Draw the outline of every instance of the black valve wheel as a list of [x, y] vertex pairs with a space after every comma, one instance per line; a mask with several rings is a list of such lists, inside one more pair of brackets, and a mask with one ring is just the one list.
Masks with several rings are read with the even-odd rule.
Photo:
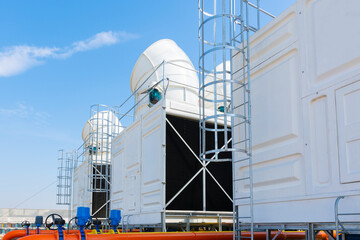
[[50, 229], [51, 230], [55, 230], [57, 229], [57, 225], [64, 225], [65, 223], [65, 222], [62, 217], [58, 214], [51, 214], [47, 216], [45, 220], [45, 224], [46, 228]]
[[29, 225], [31, 225], [29, 221], [26, 220], [22, 222], [21, 225], [22, 227], [27, 228], [31, 226]]

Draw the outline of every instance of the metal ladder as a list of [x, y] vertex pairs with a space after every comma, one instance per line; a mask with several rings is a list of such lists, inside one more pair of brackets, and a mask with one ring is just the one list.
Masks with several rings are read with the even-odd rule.
[[[211, 6], [211, 1], [199, 0], [199, 38], [200, 42], [199, 77], [200, 146], [200, 159], [205, 162], [211, 162], [232, 161], [233, 175], [233, 185], [234, 239], [243, 239], [248, 238], [253, 240], [254, 223], [253, 204], [253, 185], [252, 152], [251, 116], [250, 57], [250, 35], [260, 29], [260, 12], [274, 18], [274, 16], [260, 8], [260, 0], [256, 0], [255, 4], [245, 0], [214, 0]], [[240, 67], [237, 71], [233, 71], [233, 59], [237, 54], [240, 60]], [[241, 236], [242, 230], [249, 230], [251, 233], [250, 237]], [[207, 144], [208, 136], [214, 136], [214, 144]], [[255, 15], [250, 15], [250, 9], [255, 10]], [[243, 170], [238, 174], [238, 169]], [[220, 147], [225, 144], [224, 148]], [[214, 158], [210, 157], [215, 154]]]
[[[249, 2], [241, 0], [240, 7], [240, 14], [241, 18], [235, 22], [239, 29], [239, 33], [234, 36], [234, 41], [239, 44], [240, 50], [241, 68], [232, 74], [240, 74], [241, 82], [237, 84], [233, 90], [232, 94], [238, 96], [239, 100], [234, 102], [233, 108], [236, 113], [241, 115], [242, 117], [235, 120], [233, 127], [234, 131], [239, 132], [241, 136], [234, 136], [233, 146], [240, 151], [233, 153], [233, 183], [234, 205], [234, 212], [235, 216], [234, 221], [234, 239], [242, 239], [247, 238], [253, 240], [254, 236], [253, 189], [252, 149], [251, 115], [251, 111], [250, 60], [250, 41], [249, 39], [251, 30], [256, 31], [257, 29], [250, 27], [249, 18]], [[248, 237], [241, 236], [242, 230], [250, 230], [251, 235]], [[236, 173], [240, 168], [243, 171]], [[235, 39], [237, 35], [240, 39]], [[244, 187], [248, 185], [248, 188]]]
[[62, 149], [58, 151], [58, 173], [57, 177], [58, 181], [57, 186], [57, 200], [56, 204], [61, 205], [68, 205], [70, 209], [71, 202], [72, 184], [72, 183], [74, 156], [74, 152], [72, 151], [65, 151]]

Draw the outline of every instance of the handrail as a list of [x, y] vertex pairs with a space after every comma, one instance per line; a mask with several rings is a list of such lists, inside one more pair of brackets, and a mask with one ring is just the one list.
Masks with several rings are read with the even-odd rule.
[[335, 228], [336, 240], [339, 240], [339, 225], [342, 229], [341, 232], [347, 232], [343, 224], [340, 222], [339, 217], [340, 216], [359, 216], [360, 214], [360, 213], [339, 213], [338, 207], [339, 205], [340, 200], [345, 198], [345, 196], [340, 196], [336, 199], [334, 207], [335, 211]]
[[339, 201], [344, 198], [344, 196], [340, 196], [336, 199], [335, 204], [335, 228], [336, 240], [339, 240], [339, 224], [338, 213], [338, 209]]

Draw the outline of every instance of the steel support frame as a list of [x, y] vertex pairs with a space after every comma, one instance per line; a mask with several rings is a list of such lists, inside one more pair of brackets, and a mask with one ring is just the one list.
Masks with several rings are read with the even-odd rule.
[[[164, 214], [161, 212], [161, 223], [157, 224], [132, 224], [130, 220], [133, 215], [127, 215], [123, 216], [123, 219], [121, 225], [122, 229], [126, 231], [133, 229], [137, 229], [142, 227], [153, 228], [162, 231], [164, 226], [169, 227], [178, 227], [184, 229], [182, 230], [191, 231], [191, 227], [197, 227], [202, 226], [200, 227], [212, 226], [210, 227], [218, 226], [218, 230], [221, 231], [225, 225], [229, 227], [229, 219], [232, 220], [232, 212], [225, 212], [203, 211], [196, 211], [166, 210]], [[200, 219], [208, 218], [212, 219], [212, 223], [201, 222], [203, 223], [191, 223], [191, 219]], [[174, 223], [170, 220], [177, 217], [178, 217], [184, 220], [176, 223]], [[213, 221], [215, 218], [217, 221], [215, 224]]]
[[[211, 162], [207, 162], [203, 161], [199, 158], [181, 135], [171, 123], [166, 117], [166, 121], [172, 129], [188, 149], [199, 162], [202, 166], [194, 176], [190, 179], [188, 181], [166, 204], [166, 207], [172, 203], [181, 193], [200, 173], [204, 173], [203, 174], [207, 172], [231, 202], [233, 201], [231, 197], [229, 196], [221, 185], [215, 177], [210, 171], [207, 167]], [[206, 197], [205, 190], [206, 186], [205, 184], [206, 179], [207, 178], [203, 177], [203, 211], [206, 211]], [[215, 153], [213, 157], [214, 159], [215, 157]]]

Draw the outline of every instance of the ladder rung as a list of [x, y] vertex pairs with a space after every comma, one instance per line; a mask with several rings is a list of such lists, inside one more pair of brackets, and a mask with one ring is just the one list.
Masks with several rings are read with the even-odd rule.
[[[242, 67], [233, 72], [233, 75], [243, 70], [244, 67]], [[243, 51], [238, 52], [241, 53], [243, 53]], [[237, 54], [238, 54], [238, 53], [237, 52]]]
[[240, 83], [242, 84], [238, 87], [234, 89], [233, 90], [232, 92], [234, 93], [239, 90], [246, 87], [246, 85], [242, 83]]
[[243, 32], [240, 32], [232, 38], [231, 41], [238, 41], [240, 43], [242, 43], [238, 40], [237, 40], [238, 36], [239, 38]]
[[235, 124], [234, 123], [234, 127], [238, 126], [245, 123], [250, 124], [250, 121], [246, 120], [239, 123]]
[[[234, 72], [233, 74], [235, 74], [243, 70], [247, 67], [247, 64], [244, 64], [244, 65]], [[243, 62], [245, 62], [245, 63], [249, 61], [246, 59], [246, 56], [244, 60], [243, 58]]]
[[[258, 29], [250, 25], [243, 25], [245, 30], [243, 31], [245, 32], [250, 32], [250, 31], [254, 32], [258, 31], [256, 30]], [[250, 33], [246, 33], [248, 34]]]
[[235, 159], [234, 163], [240, 162], [248, 160], [250, 160], [250, 158], [242, 158], [244, 159], [236, 160]]
[[251, 139], [244, 139], [244, 140], [232, 143], [235, 145], [238, 144], [243, 143], [250, 140]]
[[235, 179], [234, 182], [236, 181], [240, 181], [250, 179], [250, 177], [245, 177], [243, 178]]
[[247, 101], [239, 105], [234, 106], [233, 109], [236, 109], [249, 103]]
[[248, 199], [252, 198], [249, 196], [250, 197], [245, 197], [235, 198], [235, 200]]
[[256, 27], [249, 25], [249, 30], [250, 30], [254, 32], [256, 32], [258, 29]]

